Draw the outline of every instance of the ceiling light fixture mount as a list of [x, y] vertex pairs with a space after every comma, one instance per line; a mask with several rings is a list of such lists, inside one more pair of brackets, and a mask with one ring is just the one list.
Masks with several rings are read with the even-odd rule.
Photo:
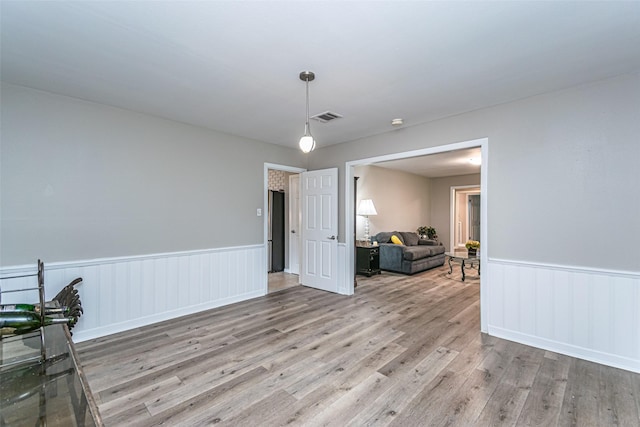
[[302, 71], [299, 76], [300, 80], [306, 82], [306, 118], [304, 135], [300, 138], [299, 145], [300, 149], [305, 153], [308, 153], [314, 150], [316, 144], [314, 139], [310, 132], [309, 119], [309, 82], [315, 80], [315, 74], [310, 71]]
[[473, 157], [468, 159], [469, 163], [471, 163], [473, 165], [477, 165], [477, 166], [481, 165], [481, 158], [479, 157]]

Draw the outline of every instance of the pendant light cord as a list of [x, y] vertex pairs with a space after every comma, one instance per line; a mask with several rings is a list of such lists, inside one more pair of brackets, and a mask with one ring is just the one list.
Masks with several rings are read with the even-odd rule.
[[305, 131], [305, 135], [310, 135], [309, 126], [309, 81], [307, 78], [306, 83], [306, 116]]

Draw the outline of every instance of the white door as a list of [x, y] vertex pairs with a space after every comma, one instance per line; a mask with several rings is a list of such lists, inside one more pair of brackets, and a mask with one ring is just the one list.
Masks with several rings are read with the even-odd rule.
[[299, 274], [299, 264], [300, 220], [300, 178], [299, 174], [289, 175], [289, 272], [293, 274]]
[[300, 276], [300, 281], [304, 285], [327, 291], [337, 292], [338, 288], [337, 272], [338, 214], [338, 172], [337, 168], [322, 170], [301, 173], [302, 228], [302, 262]]

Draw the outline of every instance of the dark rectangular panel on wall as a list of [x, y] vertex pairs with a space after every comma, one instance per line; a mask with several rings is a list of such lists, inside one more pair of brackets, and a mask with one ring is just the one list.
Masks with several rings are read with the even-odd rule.
[[269, 216], [271, 230], [271, 266], [270, 271], [275, 272], [284, 271], [285, 243], [284, 239], [285, 237], [285, 193], [277, 191], [270, 191], [271, 195], [270, 200], [271, 200]]

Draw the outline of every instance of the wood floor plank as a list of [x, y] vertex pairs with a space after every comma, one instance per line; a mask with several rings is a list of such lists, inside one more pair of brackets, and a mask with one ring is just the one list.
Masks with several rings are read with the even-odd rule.
[[599, 366], [599, 399], [600, 403], [599, 410], [599, 419], [616, 426], [640, 425], [640, 415], [636, 403], [634, 393], [634, 387], [632, 381], [632, 375], [628, 372], [616, 368], [604, 366]]
[[252, 387], [256, 381], [269, 375], [268, 370], [258, 367], [250, 371], [233, 378], [217, 387], [205, 391], [182, 401], [176, 405], [147, 418], [139, 420], [134, 420], [128, 425], [146, 426], [169, 425], [193, 425], [206, 422], [217, 423], [223, 419], [218, 408], [227, 403], [230, 399], [240, 396]]
[[558, 423], [561, 425], [584, 426], [594, 426], [608, 425], [599, 419], [600, 410], [599, 409], [599, 388], [598, 377], [599, 365], [594, 363], [578, 359], [572, 359], [570, 364], [569, 373], [569, 378], [574, 379], [567, 384]]
[[497, 388], [491, 395], [489, 400], [475, 422], [477, 425], [508, 426], [515, 425], [521, 414], [544, 356], [544, 351], [526, 346], [513, 347], [517, 352], [510, 362]]
[[545, 357], [539, 370], [518, 420], [518, 424], [530, 426], [546, 426], [557, 425], [567, 384], [570, 362], [570, 358], [566, 356], [558, 355], [552, 358]]
[[427, 384], [443, 371], [450, 362], [459, 354], [444, 347], [440, 347], [428, 355], [410, 371], [401, 376], [394, 379], [391, 387], [375, 400], [365, 403], [363, 409], [358, 416], [351, 419], [348, 425], [353, 426], [365, 425], [369, 426], [390, 424], [398, 413], [399, 415], [422, 389], [423, 385]]
[[[463, 387], [470, 375], [479, 371], [484, 379], [495, 377], [500, 378], [504, 375], [506, 366], [514, 356], [504, 350], [508, 347], [505, 343], [497, 343], [482, 359], [477, 359], [472, 363], [455, 363], [457, 357], [433, 379], [424, 386], [416, 396], [399, 415], [395, 417], [390, 425], [399, 426], [405, 425], [415, 419], [419, 419], [427, 425], [437, 425], [443, 418], [453, 416], [455, 410], [461, 411], [466, 398]], [[467, 371], [462, 371], [461, 367], [465, 367]], [[454, 372], [456, 366], [458, 370]], [[455, 408], [450, 407], [455, 404]]]
[[467, 426], [474, 425], [640, 425], [640, 375], [579, 360], [492, 337], [479, 332], [479, 279], [471, 274], [464, 283], [448, 274], [448, 266], [409, 276], [388, 272], [368, 278], [359, 277], [355, 295], [348, 297], [297, 285], [262, 297], [105, 337], [76, 345], [86, 374], [107, 426], [193, 426], [217, 424], [234, 426], [385, 425], [408, 426], [441, 425]]
[[[135, 392], [122, 395], [118, 398], [100, 404], [100, 412], [103, 418], [115, 418], [117, 415], [131, 410], [139, 405], [140, 401], [147, 399], [155, 399], [175, 389], [181, 385], [181, 381], [178, 377], [174, 376], [164, 380], [139, 388]], [[150, 415], [147, 409], [145, 404], [145, 415]]]
[[281, 410], [281, 408], [285, 408], [289, 407], [298, 401], [283, 390], [278, 389], [268, 396], [252, 405], [242, 411], [237, 415], [219, 424], [222, 426], [256, 426], [265, 425], [265, 419], [272, 418], [274, 414], [278, 414]]
[[[232, 352], [239, 348], [244, 350], [249, 344], [262, 345], [261, 341], [266, 337], [273, 337], [278, 334], [282, 336], [280, 332], [272, 330], [267, 332], [262, 336], [258, 336], [223, 347], [208, 351], [196, 353], [190, 357], [186, 358], [178, 358], [171, 363], [166, 363], [159, 367], [153, 366], [145, 368], [140, 375], [130, 375], [117, 379], [113, 377], [111, 382], [112, 386], [100, 392], [101, 400], [108, 401], [110, 395], [129, 393], [134, 391], [149, 384], [155, 383], [169, 377], [177, 375], [181, 375], [186, 372], [197, 370], [204, 375], [208, 372], [213, 372], [218, 375], [218, 366], [227, 362], [229, 356], [228, 352]], [[88, 379], [92, 385], [92, 379]], [[204, 368], [208, 363], [209, 367]], [[214, 369], [210, 366], [213, 365]]]
[[[390, 386], [391, 380], [377, 372], [374, 372], [340, 398], [327, 407], [308, 422], [308, 426], [344, 426], [346, 421], [356, 417], [364, 410], [364, 403], [374, 400]], [[334, 415], [341, 414], [339, 419]]]

